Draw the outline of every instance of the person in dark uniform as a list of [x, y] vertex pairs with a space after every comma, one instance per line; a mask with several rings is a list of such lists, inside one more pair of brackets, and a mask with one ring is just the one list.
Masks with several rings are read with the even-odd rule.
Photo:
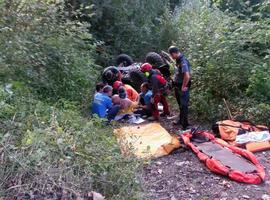
[[188, 120], [188, 110], [190, 94], [189, 89], [190, 91], [191, 83], [191, 77], [190, 73], [191, 71], [191, 67], [189, 62], [184, 55], [180, 52], [178, 48], [174, 46], [171, 46], [168, 51], [172, 58], [176, 61], [174, 77], [174, 81], [175, 95], [180, 111], [180, 117], [178, 121], [174, 122], [175, 125], [182, 125], [184, 131], [185, 130], [187, 129], [189, 125]]

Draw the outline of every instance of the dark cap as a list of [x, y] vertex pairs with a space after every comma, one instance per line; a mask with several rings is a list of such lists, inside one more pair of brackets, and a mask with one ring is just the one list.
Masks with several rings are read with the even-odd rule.
[[103, 88], [103, 93], [107, 93], [113, 90], [114, 89], [110, 86], [108, 85]]
[[180, 52], [178, 48], [174, 46], [170, 46], [168, 50], [169, 54], [178, 53]]

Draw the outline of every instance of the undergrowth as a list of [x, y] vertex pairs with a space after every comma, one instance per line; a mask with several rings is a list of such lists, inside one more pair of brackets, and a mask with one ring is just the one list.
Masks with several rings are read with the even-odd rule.
[[1, 118], [0, 153], [1, 170], [0, 168], [1, 185], [0, 195], [3, 198], [14, 199], [19, 198], [23, 199], [34, 198], [50, 198], [54, 199], [67, 198], [86, 198], [91, 191], [95, 191], [99, 192], [109, 199], [128, 199], [132, 197], [136, 197], [139, 186], [136, 180], [135, 173], [140, 164], [135, 158], [122, 156], [119, 147], [113, 134], [111, 126], [105, 126], [102, 120], [94, 118], [90, 119], [82, 118], [80, 114], [69, 101], [61, 102], [64, 106], [51, 105], [34, 99], [30, 96], [24, 97], [25, 96], [18, 97], [16, 93], [10, 94], [3, 89], [3, 86], [0, 91], [0, 99], [1, 107], [0, 114]]

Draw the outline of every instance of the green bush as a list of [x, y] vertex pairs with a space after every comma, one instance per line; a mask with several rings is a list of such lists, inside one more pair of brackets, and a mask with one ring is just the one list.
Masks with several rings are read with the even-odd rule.
[[93, 44], [92, 35], [88, 33], [89, 24], [69, 19], [62, 4], [50, 4], [40, 2], [12, 1], [10, 5], [7, 0], [0, 8], [0, 25], [1, 29], [0, 42], [0, 74], [1, 80], [5, 83], [11, 83], [15, 81], [28, 86], [31, 91], [37, 93], [41, 99], [47, 98], [54, 101], [64, 98], [72, 100], [82, 100], [88, 98], [89, 88], [93, 87], [95, 81], [97, 77], [98, 71], [93, 59], [95, 46]]
[[258, 123], [262, 123], [266, 125], [270, 126], [270, 107], [269, 103], [265, 103], [255, 102], [255, 104], [251, 105], [250, 106], [246, 108], [248, 117], [246, 118], [253, 119], [253, 121]]
[[[193, 83], [191, 94], [191, 108], [193, 117], [203, 122], [212, 122], [227, 118], [222, 98], [226, 98], [234, 116], [252, 120], [257, 123], [270, 125], [270, 74], [269, 67], [270, 25], [268, 15], [269, 4], [265, 0], [250, 10], [246, 10], [247, 6], [238, 1], [227, 4], [222, 1], [214, 1], [210, 5], [198, 0], [187, 1], [180, 7], [181, 0], [164, 1], [94, 0], [87, 2], [83, 0], [73, 1], [18, 1], [0, 0], [0, 171], [0, 198], [16, 198], [25, 199], [33, 197], [38, 198], [72, 199], [86, 198], [91, 191], [101, 192], [108, 199], [139, 199], [140, 188], [136, 178], [136, 173], [141, 163], [133, 157], [123, 157], [116, 140], [112, 133], [113, 126], [104, 126], [104, 120], [82, 117], [82, 107], [85, 113], [89, 112], [89, 103], [93, 96], [92, 90], [102, 69], [94, 63], [113, 65], [113, 60], [117, 54], [125, 52], [142, 61], [148, 51], [160, 51], [172, 44], [178, 45], [191, 62]], [[228, 8], [230, 12], [224, 11]]]
[[[161, 47], [160, 44], [164, 42], [160, 35], [161, 29], [165, 28], [163, 25], [163, 19], [167, 14], [169, 5], [169, 1], [157, 0], [139, 0], [135, 1], [129, 0], [101, 0], [81, 1], [73, 1], [73, 7], [77, 8], [80, 6], [79, 2], [83, 2], [85, 6], [91, 6], [94, 13], [90, 18], [83, 17], [84, 20], [88, 21], [92, 24], [91, 31], [96, 38], [102, 41], [98, 46], [99, 57], [98, 58], [98, 63], [105, 66], [110, 65], [114, 65], [116, 56], [121, 53], [126, 53], [134, 58], [142, 60], [144, 59], [147, 52], [152, 51], [159, 51]], [[88, 13], [90, 11], [86, 11], [83, 13]]]
[[248, 94], [259, 101], [264, 102], [270, 102], [270, 69], [268, 64], [266, 63], [264, 63], [264, 64], [260, 66], [261, 65], [255, 66], [255, 67], [252, 71], [251, 75], [249, 78], [250, 83], [248, 88], [247, 91]]
[[[192, 99], [191, 106], [195, 116], [200, 119], [213, 121], [222, 119], [227, 117], [224, 109], [223, 98], [227, 99], [234, 115], [241, 113], [247, 118], [264, 124], [268, 121], [264, 115], [245, 115], [249, 110], [246, 104], [256, 109], [256, 105], [250, 105], [249, 102], [256, 102], [257, 105], [261, 105], [259, 110], [263, 112], [262, 107], [266, 112], [269, 105], [269, 62], [267, 61], [269, 57], [269, 35], [270, 25], [268, 19], [261, 20], [256, 22], [239, 20], [237, 17], [228, 15], [214, 7], [210, 7], [206, 4], [195, 0], [184, 5], [175, 16], [177, 18], [178, 32], [178, 38], [175, 42], [187, 56], [191, 62], [193, 71]], [[264, 114], [270, 117], [269, 113]]]
[[[50, 1], [0, 1], [0, 112], [0, 161], [1, 165], [0, 174], [1, 183], [0, 198], [28, 199], [32, 198], [71, 199], [86, 198], [91, 191], [99, 192], [109, 199], [130, 199], [137, 196], [139, 188], [135, 174], [140, 164], [134, 157], [123, 157], [112, 131], [113, 126], [104, 126], [104, 121], [93, 118], [85, 118], [81, 116], [81, 108], [88, 103], [93, 96], [92, 91], [100, 71], [94, 60], [95, 55], [92, 35], [88, 33], [89, 24], [72, 19], [63, 4], [57, 4]], [[85, 112], [89, 112], [87, 107]]]
[[128, 199], [136, 196], [139, 186], [135, 176], [139, 163], [135, 158], [122, 156], [120, 149], [115, 138], [112, 133], [112, 127], [104, 127], [102, 120], [96, 119], [88, 119], [82, 118], [79, 112], [74, 109], [70, 109], [74, 106], [68, 102], [62, 102], [65, 106], [56, 107], [27, 96], [17, 96], [16, 92], [11, 96], [1, 89], [1, 95], [0, 102], [6, 102], [1, 105], [0, 115], [1, 119], [1, 127], [0, 142], [2, 147], [0, 152], [1, 158], [1, 165], [0, 176], [2, 180], [0, 194], [2, 198], [8, 197], [17, 198], [22, 195], [26, 198], [31, 194], [35, 194], [37, 198], [43, 196], [54, 198], [83, 198], [90, 192], [94, 190], [103, 194], [109, 199]]

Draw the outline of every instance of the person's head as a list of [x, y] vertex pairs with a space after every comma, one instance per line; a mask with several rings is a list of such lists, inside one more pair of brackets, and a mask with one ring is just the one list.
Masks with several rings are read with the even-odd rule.
[[142, 64], [140, 68], [142, 70], [140, 71], [144, 73], [146, 77], [149, 77], [150, 73], [150, 72], [153, 68], [151, 64], [147, 63], [143, 63], [145, 64]]
[[170, 55], [173, 59], [177, 59], [179, 57], [180, 53], [179, 49], [177, 47], [173, 46], [172, 46], [170, 47], [169, 47], [168, 51]]
[[120, 81], [115, 81], [113, 84], [113, 89], [118, 90], [122, 85], [123, 87], [123, 83]]
[[114, 76], [113, 72], [110, 70], [109, 70], [104, 73], [106, 74], [104, 74], [107, 80], [108, 81], [109, 81], [113, 80]]
[[105, 84], [101, 82], [99, 83], [97, 83], [96, 86], [96, 92], [102, 92], [102, 91], [105, 86]]
[[144, 82], [141, 86], [141, 91], [142, 93], [146, 93], [149, 89], [149, 84], [146, 82]]
[[121, 100], [119, 96], [120, 95], [113, 95], [112, 97], [112, 101], [114, 105], [120, 105]]
[[103, 88], [103, 93], [109, 96], [112, 96], [113, 88], [110, 86], [108, 85]]
[[127, 97], [126, 90], [122, 85], [120, 88], [119, 86], [118, 92], [119, 96], [121, 99], [125, 99]]

